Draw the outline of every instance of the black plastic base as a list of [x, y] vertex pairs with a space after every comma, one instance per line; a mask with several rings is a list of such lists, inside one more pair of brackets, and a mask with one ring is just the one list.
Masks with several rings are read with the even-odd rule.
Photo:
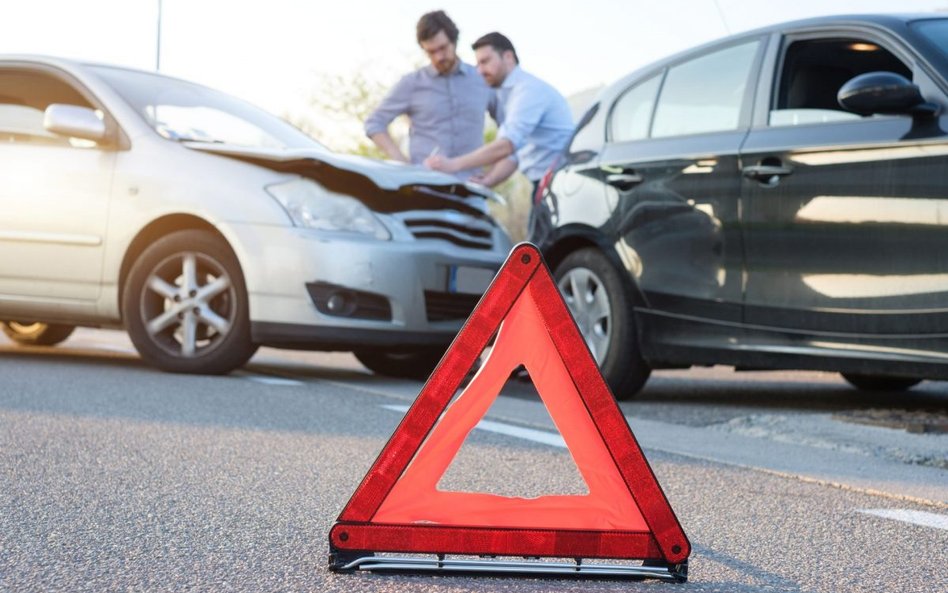
[[572, 562], [545, 561], [533, 558], [520, 560], [483, 557], [467, 559], [447, 558], [442, 555], [432, 556], [377, 556], [371, 552], [333, 550], [329, 557], [329, 570], [339, 573], [352, 573], [358, 571], [367, 571], [386, 574], [428, 574], [466, 576], [521, 577], [561, 579], [585, 579], [630, 580], [659, 579], [667, 582], [682, 583], [687, 582], [688, 562], [672, 565], [658, 560], [646, 560], [641, 566], [612, 564], [591, 564], [579, 559]]

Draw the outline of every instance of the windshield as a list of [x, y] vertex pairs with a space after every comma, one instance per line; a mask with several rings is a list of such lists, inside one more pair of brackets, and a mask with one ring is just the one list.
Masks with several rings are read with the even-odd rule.
[[171, 140], [222, 143], [250, 147], [283, 148], [316, 148], [329, 152], [326, 148], [296, 128], [263, 110], [227, 94], [192, 83], [159, 75], [118, 68], [95, 66], [93, 70], [102, 78], [162, 136]]
[[948, 58], [948, 19], [932, 19], [912, 22], [910, 25], [913, 29], [928, 41], [941, 53], [941, 57]]

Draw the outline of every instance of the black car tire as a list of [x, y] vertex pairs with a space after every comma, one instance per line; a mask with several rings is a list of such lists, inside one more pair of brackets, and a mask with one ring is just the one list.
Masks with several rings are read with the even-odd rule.
[[19, 345], [51, 346], [61, 343], [73, 333], [76, 326], [60, 324], [51, 324], [40, 322], [31, 322], [27, 323], [14, 321], [0, 322], [4, 334]]
[[568, 255], [556, 268], [555, 279], [588, 345], [616, 399], [627, 400], [640, 391], [650, 376], [651, 370], [640, 354], [629, 291], [618, 271], [599, 250], [592, 248], [583, 248]]
[[181, 373], [210, 374], [223, 374], [243, 365], [255, 353], [256, 347], [251, 341], [247, 294], [241, 269], [235, 255], [225, 240], [212, 232], [200, 230], [183, 230], [164, 236], [145, 249], [133, 265], [126, 281], [123, 297], [123, 311], [126, 327], [132, 341], [145, 361], [165, 371]]
[[841, 373], [842, 377], [853, 386], [861, 390], [867, 391], [884, 392], [898, 392], [907, 390], [921, 382], [921, 379], [875, 375], [867, 375], [847, 373]]
[[430, 347], [418, 349], [408, 349], [401, 351], [365, 349], [352, 352], [362, 364], [376, 374], [393, 377], [423, 380], [427, 379], [446, 351], [446, 347]]

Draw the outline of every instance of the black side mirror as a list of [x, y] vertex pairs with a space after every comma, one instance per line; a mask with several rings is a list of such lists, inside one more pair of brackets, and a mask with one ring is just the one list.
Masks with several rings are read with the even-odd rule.
[[837, 99], [840, 106], [847, 110], [861, 115], [884, 114], [897, 115], [906, 114], [916, 116], [932, 116], [938, 114], [939, 106], [924, 101], [918, 86], [897, 73], [879, 71], [861, 74], [847, 81], [838, 91]]

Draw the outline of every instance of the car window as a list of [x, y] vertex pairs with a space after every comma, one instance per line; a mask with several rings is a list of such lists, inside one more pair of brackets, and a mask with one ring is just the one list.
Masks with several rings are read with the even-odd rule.
[[741, 112], [759, 41], [755, 40], [711, 53], [670, 68], [666, 76], [657, 105], [651, 135], [656, 138], [689, 134], [733, 130], [739, 128]]
[[43, 125], [45, 110], [50, 104], [65, 104], [93, 108], [83, 96], [71, 86], [57, 78], [43, 73], [18, 70], [0, 70], [0, 141], [7, 142], [42, 144], [82, 147], [95, 146], [91, 141], [68, 138], [47, 131]]
[[837, 92], [852, 77], [868, 72], [881, 71], [894, 72], [911, 79], [912, 75], [911, 69], [889, 51], [877, 43], [864, 39], [854, 38], [801, 39], [788, 45], [785, 52], [773, 106], [770, 113], [769, 122], [770, 126], [787, 126], [841, 121], [860, 120], [861, 116], [844, 110], [837, 101]]
[[328, 149], [289, 124], [263, 110], [230, 95], [196, 84], [155, 74], [113, 67], [93, 66], [92, 70], [106, 82], [161, 136], [169, 140], [231, 144], [250, 147]]
[[612, 113], [610, 125], [611, 140], [615, 142], [631, 141], [645, 139], [648, 135], [650, 120], [661, 80], [661, 75], [656, 75], [624, 92], [616, 102]]
[[928, 41], [937, 48], [944, 58], [948, 58], [948, 19], [930, 19], [911, 22], [910, 26], [924, 37]]

